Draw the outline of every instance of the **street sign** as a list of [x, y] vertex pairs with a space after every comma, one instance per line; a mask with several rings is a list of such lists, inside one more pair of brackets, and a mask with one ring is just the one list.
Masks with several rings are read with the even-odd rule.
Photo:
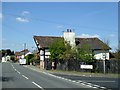
[[93, 65], [80, 65], [80, 68], [83, 69], [93, 69]]

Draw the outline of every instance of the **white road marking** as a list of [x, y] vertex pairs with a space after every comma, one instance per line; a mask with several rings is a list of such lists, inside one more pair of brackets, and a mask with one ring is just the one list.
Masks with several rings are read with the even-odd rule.
[[64, 80], [69, 80], [66, 78], [64, 78]]
[[[117, 82], [115, 81], [103, 81], [91, 80], [84, 80], [87, 82]], [[78, 82], [82, 80], [77, 80]]]
[[80, 84], [84, 85], [86, 84], [82, 83]]
[[98, 85], [94, 85], [94, 87], [101, 87]]
[[91, 87], [94, 88], [99, 88], [97, 87]]
[[41, 86], [34, 82], [32, 82], [33, 84], [37, 86], [37, 87], [42, 89], [43, 90], [44, 90]]
[[105, 87], [101, 87], [99, 88], [105, 89]]
[[85, 86], [92, 87], [91, 85], [87, 85]]
[[13, 64], [12, 67], [14, 68]]
[[17, 71], [18, 74], [21, 74], [19, 73], [21, 72]]
[[93, 83], [86, 83], [90, 85]]
[[21, 76], [25, 77], [23, 78], [30, 79], [24, 75]]
[[77, 81], [73, 81], [71, 82], [75, 82]]
[[[74, 80], [67, 79], [59, 76], [56, 76], [56, 75], [50, 73], [44, 72], [44, 71], [43, 72], [42, 71], [38, 71], [39, 72], [46, 74], [46, 75], [49, 75], [54, 77], [62, 79], [67, 81], [70, 81], [75, 83], [81, 83], [81, 84], [89, 87], [96, 88], [100, 87], [101, 89], [106, 89], [109, 90], [109, 89], [107, 89], [106, 87], [102, 87], [98, 85], [95, 85], [91, 83], [88, 83], [86, 82], [86, 84], [84, 82], [79, 80], [79, 81], [74, 81]], [[115, 82], [115, 81], [92, 81], [92, 82]], [[35, 83], [35, 82], [31, 82], [40, 88], [42, 88], [44, 90], [42, 87]], [[35, 71], [37, 71], [36, 69], [33, 69], [33, 68], [29, 68]], [[82, 76], [86, 76], [86, 75], [82, 75]], [[89, 76], [92, 77], [92, 75]], [[92, 85], [92, 86], [91, 86]], [[111, 89], [110, 90], [111, 90]]]

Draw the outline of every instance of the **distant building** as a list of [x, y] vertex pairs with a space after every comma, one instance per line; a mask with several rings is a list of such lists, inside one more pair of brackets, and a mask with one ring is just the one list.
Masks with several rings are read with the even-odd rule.
[[25, 58], [23, 57], [29, 55], [27, 54], [32, 54], [28, 49], [24, 49], [26, 50], [23, 50], [19, 52], [15, 52], [16, 59]]
[[7, 56], [2, 57], [2, 62], [6, 62], [10, 60], [11, 56], [7, 55]]
[[2, 62], [7, 62], [6, 58], [4, 57], [2, 57]]
[[50, 56], [49, 47], [52, 43], [61, 38], [64, 38], [65, 41], [69, 42], [72, 47], [77, 46], [80, 48], [82, 48], [80, 47], [87, 44], [90, 45], [90, 48], [94, 54], [94, 57], [99, 60], [100, 59], [104, 59], [105, 57], [108, 61], [109, 59], [109, 51], [111, 48], [100, 40], [101, 39], [95, 38], [77, 38], [75, 37], [75, 33], [68, 29], [67, 28], [67, 32], [64, 32], [64, 36], [63, 37], [47, 36], [35, 36], [33, 37], [39, 51], [40, 55], [40, 58], [41, 62], [40, 60], [41, 64], [40, 62], [41, 67], [45, 68], [44, 67], [44, 60]]

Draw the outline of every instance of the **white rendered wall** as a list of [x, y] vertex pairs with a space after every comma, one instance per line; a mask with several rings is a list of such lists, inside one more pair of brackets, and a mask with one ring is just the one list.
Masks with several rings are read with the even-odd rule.
[[64, 40], [70, 43], [70, 44], [73, 48], [75, 45], [75, 33], [73, 32], [64, 32]]
[[[49, 50], [47, 48], [45, 51], [45, 58], [49, 58], [50, 54]], [[44, 51], [42, 50], [40, 50], [40, 60], [44, 60]]]
[[40, 50], [40, 60], [44, 60], [44, 51], [42, 50]]
[[94, 50], [94, 57], [97, 59], [102, 59], [103, 61], [104, 58], [104, 54], [106, 58], [108, 61], [109, 59], [109, 51], [108, 50], [104, 51], [100, 50], [96, 50], [95, 52]]

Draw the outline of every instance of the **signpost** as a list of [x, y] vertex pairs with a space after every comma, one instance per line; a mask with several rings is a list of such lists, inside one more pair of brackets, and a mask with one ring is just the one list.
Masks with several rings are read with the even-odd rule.
[[104, 75], [106, 71], [105, 68], [105, 64], [106, 54], [104, 52], [103, 57], [103, 63]]

